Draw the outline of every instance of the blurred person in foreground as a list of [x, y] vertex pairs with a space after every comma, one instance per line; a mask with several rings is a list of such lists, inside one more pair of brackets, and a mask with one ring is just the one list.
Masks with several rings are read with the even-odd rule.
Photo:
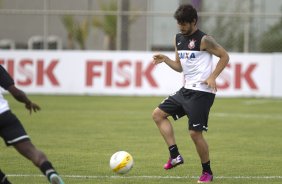
[[[52, 184], [65, 184], [61, 178], [56, 171], [44, 153], [36, 148], [32, 143], [23, 126], [18, 118], [12, 113], [7, 101], [0, 92], [0, 135], [4, 140], [7, 146], [12, 146], [22, 155], [26, 158], [33, 162], [34, 165], [40, 169], [43, 174], [47, 177], [48, 181]], [[16, 100], [24, 104], [26, 108], [30, 113], [39, 111], [40, 107], [36, 104], [29, 100], [25, 93], [16, 87], [13, 79], [4, 68], [0, 64], [0, 86], [4, 89], [8, 91]], [[0, 184], [12, 184], [8, 180], [4, 172], [0, 169]]]
[[[180, 154], [176, 143], [172, 125], [168, 117], [171, 116], [176, 120], [186, 115], [189, 119], [188, 123], [190, 136], [194, 143], [201, 162], [202, 170], [198, 183], [210, 183], [213, 179], [213, 173], [211, 169], [208, 145], [203, 135], [203, 131], [208, 131], [208, 117], [210, 109], [214, 101], [216, 90], [216, 79], [226, 66], [229, 61], [229, 56], [225, 49], [216, 42], [215, 39], [198, 29], [196, 24], [198, 19], [197, 12], [194, 7], [188, 4], [184, 4], [179, 6], [174, 15], [181, 33], [176, 34], [174, 42], [175, 46], [175, 61], [162, 54], [157, 54], [153, 56], [153, 63], [155, 64], [164, 63], [177, 72], [183, 72], [184, 76], [184, 85], [180, 90], [166, 98], [152, 113], [152, 117], [155, 122], [169, 149], [170, 156], [168, 162], [163, 166], [166, 170], [174, 168], [176, 166], [184, 163], [183, 157]], [[216, 55], [219, 59], [214, 70], [213, 69], [213, 62], [212, 55]]]

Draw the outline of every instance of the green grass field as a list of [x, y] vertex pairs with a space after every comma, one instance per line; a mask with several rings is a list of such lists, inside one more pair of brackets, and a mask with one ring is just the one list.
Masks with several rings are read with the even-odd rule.
[[[201, 170], [200, 163], [193, 144], [187, 132], [187, 118], [183, 118], [179, 121], [173, 122], [178, 146], [185, 160], [185, 164], [169, 171], [164, 171], [162, 167], [167, 160], [168, 156], [167, 148], [157, 128], [151, 118], [151, 112], [163, 99], [163, 97], [119, 97], [97, 96], [29, 96], [33, 101], [41, 105], [42, 111], [31, 116], [24, 108], [22, 104], [17, 103], [11, 96], [6, 95], [14, 112], [22, 121], [34, 144], [46, 153], [64, 179], [66, 184], [91, 184], [95, 183], [104, 184], [161, 184], [196, 183]], [[249, 184], [282, 183], [282, 99], [234, 98], [217, 98], [211, 110], [209, 125], [209, 132], [205, 134], [210, 147], [211, 163], [215, 178], [213, 183], [226, 184]], [[37, 168], [18, 154], [13, 148], [8, 148], [2, 142], [0, 156], [0, 168], [8, 174], [12, 184], [40, 184], [48, 183]], [[109, 167], [109, 160], [112, 154], [119, 150], [126, 150], [133, 156], [135, 164], [133, 169], [128, 174], [121, 176], [114, 174]]]

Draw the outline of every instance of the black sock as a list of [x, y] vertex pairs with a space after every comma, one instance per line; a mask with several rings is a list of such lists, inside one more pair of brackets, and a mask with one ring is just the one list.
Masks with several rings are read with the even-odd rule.
[[52, 165], [49, 161], [46, 161], [42, 163], [40, 167], [41, 172], [47, 177], [50, 182], [50, 178], [51, 174], [57, 173]]
[[205, 163], [202, 163], [203, 172], [206, 172], [212, 175], [213, 174], [210, 167], [210, 161], [209, 161]]
[[5, 174], [6, 173], [3, 173], [0, 169], [0, 183], [3, 184], [11, 184], [8, 180]]
[[169, 147], [170, 156], [173, 160], [174, 159], [179, 155], [179, 153], [177, 145], [173, 145]]

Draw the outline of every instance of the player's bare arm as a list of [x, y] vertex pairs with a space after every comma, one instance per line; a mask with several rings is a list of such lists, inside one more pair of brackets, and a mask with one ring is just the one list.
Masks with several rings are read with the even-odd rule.
[[206, 51], [220, 58], [219, 59], [219, 60], [214, 71], [213, 72], [210, 76], [205, 82], [206, 83], [212, 88], [216, 91], [216, 83], [215, 81], [218, 76], [226, 66], [228, 64], [229, 60], [229, 56], [225, 49], [215, 41], [215, 40], [212, 36], [208, 36], [208, 35], [203, 37], [201, 45], [201, 49]]
[[170, 58], [165, 55], [161, 54], [155, 54], [153, 57], [153, 64], [158, 64], [163, 62], [167, 64], [169, 67], [178, 72], [182, 72], [182, 68], [180, 63], [181, 62], [176, 60], [176, 61], [171, 60]]
[[182, 68], [178, 54], [177, 49], [175, 44], [174, 42], [175, 48], [175, 61], [170, 59], [170, 58], [165, 55], [161, 54], [155, 54], [153, 57], [153, 64], [158, 64], [164, 62], [171, 68], [176, 71], [178, 72], [182, 72]]
[[36, 104], [29, 100], [25, 93], [21, 90], [16, 87], [17, 86], [11, 85], [8, 89], [8, 90], [16, 100], [20, 102], [25, 104], [26, 109], [28, 109], [32, 114], [32, 111], [36, 112], [41, 109], [40, 108], [37, 104]]

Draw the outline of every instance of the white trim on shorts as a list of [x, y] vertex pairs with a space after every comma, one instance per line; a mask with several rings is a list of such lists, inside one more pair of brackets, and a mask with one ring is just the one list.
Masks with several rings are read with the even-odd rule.
[[8, 144], [11, 144], [21, 141], [21, 140], [29, 138], [29, 136], [27, 135], [23, 135], [25, 136], [21, 136], [12, 140], [7, 141]]

